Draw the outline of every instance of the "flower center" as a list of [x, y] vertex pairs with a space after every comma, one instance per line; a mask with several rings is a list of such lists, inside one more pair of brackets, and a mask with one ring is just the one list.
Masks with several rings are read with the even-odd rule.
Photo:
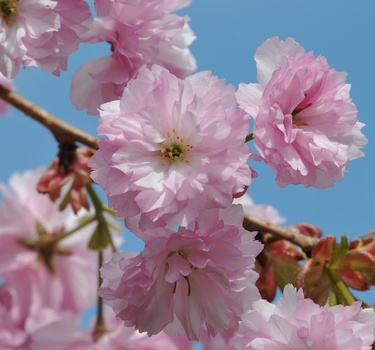
[[167, 139], [160, 144], [163, 146], [167, 144], [166, 146], [159, 150], [161, 158], [163, 159], [162, 164], [164, 165], [171, 164], [179, 160], [189, 164], [187, 157], [188, 152], [190, 152], [193, 147], [188, 144], [185, 144], [184, 140], [178, 134], [177, 136], [174, 127], [171, 132], [168, 131], [167, 135]]
[[[169, 257], [173, 256], [176, 252], [182, 259], [187, 260], [188, 260], [188, 253], [184, 247], [182, 246], [176, 251], [172, 251], [168, 254], [168, 258]], [[188, 276], [183, 276], [183, 277], [187, 283], [188, 290], [187, 292], [187, 296], [190, 296], [191, 294], [191, 286], [190, 281]], [[174, 286], [172, 292], [174, 295], [176, 292], [177, 286], [177, 282], [178, 281], [174, 282]], [[192, 270], [196, 270], [198, 269], [189, 262], [189, 265]], [[169, 265], [167, 261], [167, 265], [169, 268]]]
[[308, 124], [302, 120], [302, 118], [300, 116], [292, 115], [292, 122], [295, 126], [299, 127], [303, 126], [307, 126]]
[[178, 251], [178, 253], [183, 259], [188, 260], [188, 253], [185, 249], [184, 247], [180, 247]]
[[304, 121], [303, 122], [303, 118], [301, 115], [297, 115], [305, 109], [311, 106], [312, 105], [311, 103], [304, 107], [299, 106], [298, 105], [292, 113], [292, 121], [293, 125], [298, 126], [296, 127], [306, 126], [309, 124]]
[[63, 227], [62, 227], [51, 233], [47, 232], [40, 222], [36, 221], [35, 226], [36, 224], [37, 237], [21, 239], [19, 243], [30, 250], [37, 252], [38, 261], [44, 262], [45, 265], [50, 272], [53, 273], [55, 272], [55, 256], [58, 255], [67, 256], [71, 255], [71, 251], [59, 245], [60, 240], [65, 234]]
[[5, 21], [8, 26], [11, 26], [13, 17], [14, 17], [17, 11], [17, 0], [0, 0], [0, 17], [4, 18]]

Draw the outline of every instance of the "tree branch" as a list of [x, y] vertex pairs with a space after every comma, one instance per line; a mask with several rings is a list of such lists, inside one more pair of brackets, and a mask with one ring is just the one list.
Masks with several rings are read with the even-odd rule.
[[53, 115], [42, 108], [36, 105], [19, 94], [5, 87], [0, 84], [0, 97], [7, 102], [23, 112], [49, 129], [59, 143], [79, 142], [94, 149], [98, 149], [98, 140], [93, 136], [83, 131]]
[[246, 230], [251, 231], [258, 231], [262, 233], [270, 233], [278, 237], [289, 241], [301, 247], [303, 251], [307, 253], [311, 251], [312, 249], [317, 243], [319, 239], [302, 234], [295, 230], [290, 228], [284, 227], [274, 224], [252, 215], [246, 214], [243, 225]]

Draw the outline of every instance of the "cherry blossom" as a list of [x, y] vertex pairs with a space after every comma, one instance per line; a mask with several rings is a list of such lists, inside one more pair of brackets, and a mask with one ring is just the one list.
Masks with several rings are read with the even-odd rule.
[[189, 17], [183, 17], [170, 13], [189, 5], [192, 0], [141, 0], [137, 1], [127, 0], [96, 0], [95, 5], [99, 18], [95, 20], [90, 31], [85, 36], [87, 42], [106, 42], [110, 43], [111, 54], [88, 62], [79, 68], [73, 79], [71, 89], [71, 100], [78, 109], [87, 109], [90, 115], [98, 115], [98, 107], [103, 103], [111, 101], [120, 97], [129, 80], [135, 77], [142, 68], [157, 64], [162, 65], [178, 77], [182, 78], [196, 69], [196, 64], [188, 46], [196, 39], [188, 24]]
[[66, 0], [62, 1], [50, 0], [2, 0], [0, 8], [0, 71], [8, 78], [14, 78], [18, 73], [20, 64], [26, 66], [35, 66], [55, 75], [60, 75], [60, 69], [66, 70], [67, 66], [67, 57], [76, 50], [80, 41], [80, 36], [88, 29], [88, 25], [92, 20], [91, 14], [88, 4], [82, 0]]
[[65, 313], [56, 317], [50, 310], [50, 315], [45, 312], [48, 317], [44, 317], [44, 324], [40, 322], [30, 335], [30, 349], [34, 350], [45, 349], [63, 350], [68, 349], [93, 350], [186, 350], [191, 350], [191, 342], [182, 337], [171, 337], [162, 332], [154, 336], [150, 337], [135, 330], [134, 328], [124, 327], [121, 321], [115, 319], [113, 313], [105, 312], [105, 322], [107, 331], [97, 339], [86, 329], [80, 328], [77, 324], [76, 320], [69, 314]]
[[256, 204], [248, 193], [242, 196], [242, 197], [234, 199], [233, 203], [237, 204], [241, 204], [243, 208], [245, 216], [245, 218], [247, 214], [253, 215], [268, 221], [275, 224], [281, 224], [285, 222], [285, 218], [280, 215], [277, 209], [270, 205], [264, 204]]
[[97, 259], [95, 252], [87, 249], [88, 240], [95, 228], [95, 223], [91, 223], [79, 230], [77, 234], [66, 237], [61, 241], [53, 241], [79, 225], [91, 213], [82, 209], [75, 215], [69, 207], [63, 211], [59, 211], [59, 202], [52, 202], [48, 197], [37, 192], [36, 186], [45, 169], [39, 168], [34, 171], [29, 171], [22, 174], [14, 174], [9, 181], [9, 188], [3, 187], [4, 198], [0, 212], [0, 238], [2, 243], [0, 247], [0, 278], [6, 281], [17, 271], [27, 271], [28, 277], [36, 280], [34, 291], [25, 289], [23, 293], [36, 293], [41, 294], [44, 306], [59, 309], [70, 310], [76, 312], [83, 311], [96, 301]]
[[178, 350], [191, 350], [191, 343], [184, 337], [171, 337], [162, 332], [152, 337], [140, 333], [133, 328], [124, 327], [122, 322], [114, 318], [113, 312], [108, 307], [105, 311], [105, 320], [107, 331], [97, 340], [89, 330], [79, 327], [79, 318], [76, 313], [47, 306], [43, 299], [47, 296], [41, 293], [38, 284], [42, 281], [31, 274], [29, 269], [25, 268], [13, 271], [6, 276], [6, 282], [2, 282], [0, 286], [0, 349], [27, 349], [34, 350], [47, 349], [62, 350], [69, 349], [92, 350]]
[[[45, 301], [46, 295], [40, 292], [39, 284], [44, 280], [36, 278], [36, 274], [30, 273], [30, 269], [24, 267], [7, 274], [0, 285], [0, 349], [38, 349], [32, 345], [34, 335], [47, 326], [61, 319], [65, 319], [70, 325], [71, 330], [78, 321], [77, 314], [64, 310], [59, 310], [45, 306]], [[71, 340], [75, 338], [74, 331], [69, 336]], [[52, 347], [44, 347], [47, 349], [52, 349]], [[89, 335], [86, 336], [90, 339]]]
[[374, 309], [361, 309], [361, 302], [356, 302], [350, 306], [337, 305], [332, 307], [315, 304], [311, 299], [304, 299], [302, 288], [297, 291], [292, 285], [287, 285], [284, 290], [283, 297], [275, 304], [271, 304], [264, 300], [258, 300], [253, 304], [253, 308], [243, 318], [237, 339], [238, 349], [303, 350], [350, 350], [354, 349], [363, 350], [370, 350], [375, 338], [375, 324]]
[[123, 252], [115, 253], [111, 261], [101, 268], [101, 273], [104, 280], [99, 292], [108, 305], [112, 307], [118, 317], [123, 320], [126, 326], [134, 326], [142, 332], [146, 332], [150, 335], [156, 334], [162, 330], [171, 335], [185, 335], [192, 340], [198, 340], [200, 331], [204, 329], [210, 336], [224, 331], [233, 334], [243, 313], [251, 306], [251, 302], [259, 299], [259, 293], [254, 285], [257, 275], [252, 269], [256, 255], [262, 250], [262, 245], [254, 239], [255, 233], [246, 231], [236, 224], [242, 209], [239, 205], [225, 210], [218, 215], [218, 209], [207, 210], [190, 228], [173, 233], [165, 228], [163, 236], [161, 228], [157, 229], [157, 238], [153, 238], [153, 234], [149, 232], [144, 251], [139, 254]]
[[225, 86], [224, 81], [212, 76], [209, 72], [203, 72], [190, 76], [184, 80], [179, 79], [160, 66], [154, 66], [152, 70], [145, 69], [125, 89], [121, 101], [113, 101], [102, 106], [98, 132], [108, 138], [99, 141], [99, 149], [88, 164], [93, 168], [92, 179], [105, 190], [110, 206], [117, 210], [118, 215], [126, 218], [142, 213], [141, 226], [146, 227], [151, 223], [163, 226], [186, 225], [197, 217], [205, 208], [216, 207], [227, 207], [232, 201], [234, 195], [243, 193], [251, 181], [251, 169], [246, 163], [250, 153], [249, 149], [244, 143], [249, 127], [248, 117], [235, 107], [234, 90], [232, 86]]
[[290, 38], [282, 41], [275, 37], [267, 40], [256, 50], [255, 57], [258, 73], [258, 84], [240, 84], [236, 97], [241, 107], [254, 118], [254, 143], [262, 158], [276, 173], [276, 180], [279, 186], [283, 187], [289, 184], [302, 184], [307, 187], [323, 188], [333, 186], [334, 182], [342, 180], [348, 161], [364, 156], [360, 148], [368, 142], [361, 130], [364, 125], [357, 121], [357, 110], [349, 95], [350, 85], [346, 83], [346, 73], [336, 71], [329, 66], [325, 58], [321, 56], [315, 58], [312, 52], [306, 53], [303, 47]]
[[32, 293], [24, 293], [25, 290], [33, 289], [35, 285], [30, 277], [27, 270], [20, 270], [10, 275], [6, 283], [2, 277], [0, 284], [0, 349], [18, 349], [28, 341], [28, 334], [25, 329], [24, 325], [30, 313], [32, 308], [39, 307], [40, 305], [38, 294]]

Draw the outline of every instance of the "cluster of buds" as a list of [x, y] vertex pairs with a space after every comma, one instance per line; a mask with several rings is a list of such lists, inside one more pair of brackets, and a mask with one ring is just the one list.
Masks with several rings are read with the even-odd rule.
[[56, 201], [61, 195], [62, 187], [69, 182], [71, 182], [67, 192], [63, 194], [63, 200], [61, 201], [60, 208], [62, 210], [70, 203], [75, 213], [76, 213], [83, 207], [89, 210], [89, 202], [87, 198], [87, 190], [86, 185], [91, 183], [89, 161], [93, 154], [93, 151], [85, 147], [78, 147], [72, 143], [61, 143], [58, 155], [54, 158], [52, 163], [40, 180], [37, 186], [38, 192], [48, 194], [52, 201]]

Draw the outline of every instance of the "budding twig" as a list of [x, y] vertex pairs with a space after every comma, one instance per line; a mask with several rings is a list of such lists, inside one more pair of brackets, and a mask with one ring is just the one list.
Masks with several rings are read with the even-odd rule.
[[300, 233], [294, 229], [289, 228], [280, 226], [276, 224], [271, 223], [260, 218], [252, 215], [246, 214], [243, 225], [246, 230], [251, 231], [258, 231], [262, 233], [270, 233], [278, 237], [289, 241], [299, 246], [306, 253], [310, 252], [317, 243], [319, 239], [305, 235]]
[[19, 94], [5, 87], [0, 84], [0, 97], [16, 108], [20, 110], [49, 129], [59, 143], [64, 142], [79, 142], [94, 149], [98, 149], [98, 140], [93, 136], [83, 131], [53, 115], [42, 108], [36, 105]]

